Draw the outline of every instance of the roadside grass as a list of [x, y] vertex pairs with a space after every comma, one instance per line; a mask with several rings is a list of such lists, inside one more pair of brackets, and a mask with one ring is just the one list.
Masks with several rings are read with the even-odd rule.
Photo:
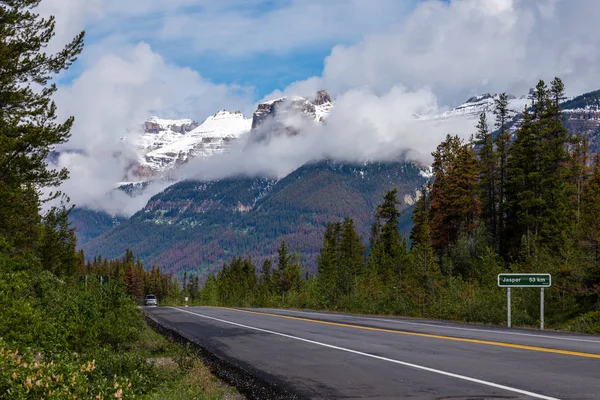
[[193, 353], [188, 347], [171, 342], [163, 336], [153, 330], [148, 324], [144, 324], [143, 330], [138, 341], [131, 345], [127, 352], [146, 358], [147, 362], [153, 365], [160, 380], [150, 393], [145, 394], [141, 399], [148, 400], [242, 400], [246, 398], [237, 392], [234, 388], [229, 386], [213, 375], [210, 371]]
[[176, 378], [164, 383], [151, 393], [141, 398], [147, 400], [243, 400], [245, 397], [239, 394], [232, 388], [217, 379], [198, 359], [191, 357], [188, 361], [186, 368], [183, 372], [180, 367], [171, 357], [170, 362], [166, 360], [161, 360], [162, 365], [158, 368], [169, 375], [174, 374]]

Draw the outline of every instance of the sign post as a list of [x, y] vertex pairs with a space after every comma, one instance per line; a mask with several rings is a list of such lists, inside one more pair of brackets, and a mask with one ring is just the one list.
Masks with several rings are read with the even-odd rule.
[[544, 330], [544, 287], [541, 287], [540, 290], [540, 329], [543, 330]]
[[508, 328], [511, 328], [511, 288], [509, 287], [507, 287], [507, 324]]
[[551, 274], [525, 274], [517, 273], [515, 274], [506, 273], [498, 275], [498, 286], [507, 288], [507, 326], [511, 328], [511, 287], [533, 287], [540, 288], [540, 329], [544, 330], [544, 288], [551, 286]]

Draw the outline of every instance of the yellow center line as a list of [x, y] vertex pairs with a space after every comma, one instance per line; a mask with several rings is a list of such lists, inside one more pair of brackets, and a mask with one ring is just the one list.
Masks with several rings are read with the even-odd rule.
[[413, 336], [447, 340], [461, 342], [473, 343], [496, 346], [518, 349], [533, 351], [566, 355], [590, 358], [600, 359], [600, 354], [588, 353], [557, 349], [501, 342], [439, 335], [388, 329], [357, 325], [334, 322], [284, 315], [225, 307], [221, 308], [238, 312], [282, 318], [313, 323], [327, 325], [371, 331], [391, 333], [396, 334]]

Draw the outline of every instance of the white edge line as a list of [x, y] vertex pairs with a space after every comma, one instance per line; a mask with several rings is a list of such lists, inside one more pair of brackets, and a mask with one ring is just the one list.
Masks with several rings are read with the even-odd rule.
[[246, 325], [181, 309], [174, 307], [168, 307], [178, 311], [191, 314], [203, 318], [213, 320], [228, 324], [275, 335], [292, 339], [316, 345], [372, 358], [397, 364], [454, 378], [467, 381], [472, 382], [491, 387], [529, 396], [534, 398], [548, 400], [561, 400], [555, 398], [515, 388], [462, 375], [452, 373], [423, 366], [363, 352], [333, 345], [328, 344], [307, 339], [282, 333]]
[[[583, 339], [568, 337], [557, 337], [553, 336], [513, 332], [509, 332], [472, 328], [466, 328], [424, 323], [420, 323], [398, 320], [373, 317], [365, 317], [343, 314], [338, 315], [325, 313], [319, 313], [295, 310], [285, 310], [285, 312], [291, 312], [308, 315], [338, 317], [340, 316], [365, 320], [384, 322], [388, 322], [398, 324], [433, 327], [447, 329], [469, 331], [489, 333], [505, 335], [523, 336], [559, 340], [583, 342], [595, 343], [600, 344], [600, 341], [596, 340]], [[279, 314], [280, 310], [273, 309], [272, 313], [284, 316], [286, 314]], [[261, 310], [259, 309], [249, 309], [252, 310]]]

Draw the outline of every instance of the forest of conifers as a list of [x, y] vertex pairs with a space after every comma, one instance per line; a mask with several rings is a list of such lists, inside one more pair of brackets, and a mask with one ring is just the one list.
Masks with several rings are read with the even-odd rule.
[[[396, 191], [390, 191], [377, 208], [368, 246], [364, 245], [351, 218], [328, 223], [318, 262], [318, 274], [310, 275], [304, 271], [300, 253], [291, 253], [283, 242], [274, 261], [268, 260], [258, 269], [249, 258], [237, 257], [217, 274], [209, 276], [203, 288], [184, 282], [186, 293], [198, 304], [237, 306], [278, 306], [414, 316], [502, 324], [506, 322], [506, 292], [497, 286], [497, 274], [505, 272], [551, 273], [553, 283], [546, 296], [546, 317], [551, 327], [600, 333], [600, 158], [588, 153], [586, 137], [572, 134], [564, 127], [560, 105], [564, 91], [562, 81], [556, 77], [548, 87], [542, 80], [537, 84], [530, 107], [526, 108], [517, 131], [509, 130], [508, 95], [501, 95], [494, 106], [495, 124], [490, 128], [484, 113], [480, 118], [476, 135], [467, 141], [449, 135], [433, 153], [433, 181], [421, 189], [421, 194], [412, 216], [414, 224], [410, 238], [402, 237], [398, 230], [399, 212]], [[535, 326], [539, 320], [539, 290], [523, 288], [513, 291], [513, 324]]]

